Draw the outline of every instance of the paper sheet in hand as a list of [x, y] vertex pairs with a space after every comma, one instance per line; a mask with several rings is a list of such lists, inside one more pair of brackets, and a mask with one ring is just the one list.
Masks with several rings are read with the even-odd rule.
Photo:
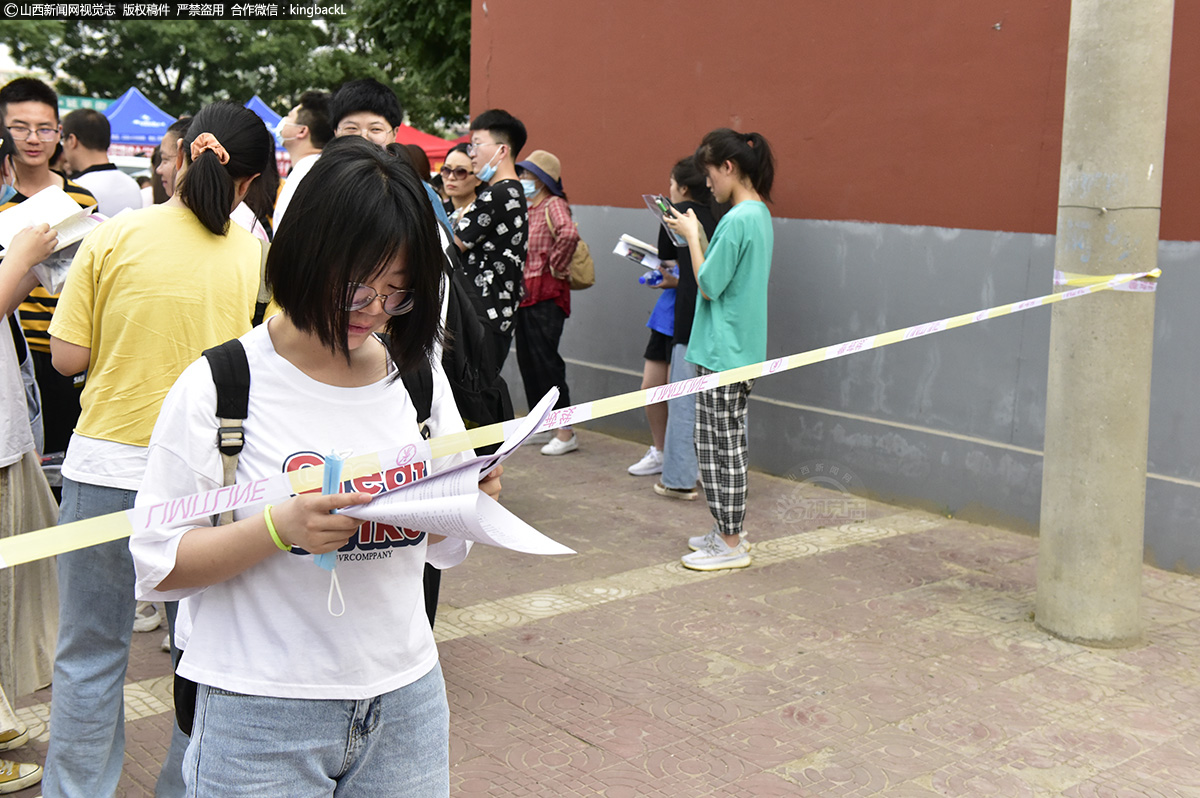
[[454, 467], [381, 494], [368, 504], [344, 509], [342, 513], [358, 519], [376, 521], [449, 537], [483, 543], [531, 554], [571, 554], [573, 550], [554, 541], [536, 530], [478, 489], [479, 480], [518, 448], [543, 422], [557, 401], [558, 392], [555, 387], [540, 401], [494, 454], [471, 459]]

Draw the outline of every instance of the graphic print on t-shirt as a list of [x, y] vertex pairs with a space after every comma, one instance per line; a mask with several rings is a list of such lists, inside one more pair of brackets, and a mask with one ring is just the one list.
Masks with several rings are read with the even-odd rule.
[[[389, 558], [393, 548], [416, 545], [426, 537], [424, 532], [372, 521], [367, 521], [360, 525], [355, 535], [342, 547], [337, 550], [339, 562]], [[374, 495], [396, 488], [423, 478], [428, 474], [428, 463], [423, 460], [345, 481], [341, 485], [341, 492], [356, 492]], [[324, 465], [326, 457], [311, 451], [300, 451], [285, 457], [282, 470], [287, 473]], [[308, 555], [308, 551], [294, 545], [290, 553]], [[370, 557], [353, 552], [375, 552]], [[317, 488], [304, 493], [321, 493]]]

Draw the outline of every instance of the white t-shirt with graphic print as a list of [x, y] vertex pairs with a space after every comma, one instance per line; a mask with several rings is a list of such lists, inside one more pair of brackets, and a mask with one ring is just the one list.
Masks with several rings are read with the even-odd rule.
[[[144, 600], [181, 600], [175, 640], [185, 652], [178, 673], [194, 681], [233, 692], [276, 697], [357, 700], [373, 697], [406, 685], [425, 675], [436, 664], [437, 652], [424, 608], [422, 578], [424, 562], [447, 568], [464, 559], [470, 544], [450, 539], [428, 547], [425, 533], [366, 523], [338, 556], [337, 573], [345, 604], [344, 615], [334, 618], [327, 609], [331, 574], [317, 566], [308, 553], [278, 553], [229, 580], [201, 589], [157, 591], [156, 586], [174, 567], [179, 539], [197, 523], [133, 533], [130, 542], [137, 574], [137, 595]], [[389, 378], [365, 387], [341, 388], [314, 381], [274, 351], [267, 323], [242, 336], [252, 374], [244, 443], [235, 478], [239, 484], [320, 463], [328, 452], [361, 454], [411, 444], [422, 447], [415, 410], [402, 381]], [[203, 357], [185, 370], [166, 398], [150, 442], [148, 467], [136, 504], [143, 506], [220, 487], [224, 479], [216, 445], [215, 389], [208, 363]], [[435, 436], [462, 432], [464, 427], [440, 364], [435, 366], [430, 430]], [[429, 464], [420, 461], [376, 477], [356, 480], [353, 489], [377, 493], [381, 481], [417, 478]], [[461, 454], [433, 461], [434, 471], [462, 461]], [[263, 512], [261, 505], [234, 512], [237, 519]]]

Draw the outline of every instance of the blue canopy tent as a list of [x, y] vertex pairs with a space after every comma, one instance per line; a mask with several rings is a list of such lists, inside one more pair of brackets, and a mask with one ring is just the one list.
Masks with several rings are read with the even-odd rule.
[[[263, 120], [268, 130], [274, 135], [275, 128], [282, 117], [276, 113], [256, 94], [246, 103], [244, 107], [252, 111]], [[281, 143], [276, 136], [276, 147], [279, 148]]]
[[175, 117], [161, 110], [145, 97], [136, 87], [132, 87], [103, 111], [109, 120], [111, 128], [111, 139], [113, 144], [128, 144], [154, 147], [158, 144], [168, 127], [175, 121]]

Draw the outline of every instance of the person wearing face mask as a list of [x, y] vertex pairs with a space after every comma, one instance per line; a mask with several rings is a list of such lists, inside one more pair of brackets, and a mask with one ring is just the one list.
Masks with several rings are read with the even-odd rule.
[[486, 314], [497, 366], [502, 366], [509, 352], [523, 289], [523, 274], [527, 245], [527, 200], [517, 176], [515, 159], [526, 142], [527, 136], [524, 124], [505, 110], [493, 109], [479, 115], [470, 123], [471, 142], [468, 152], [477, 178], [484, 184], [472, 206], [461, 217], [455, 226], [455, 242], [463, 255], [461, 269], [469, 285], [473, 287]]
[[[471, 544], [330, 513], [367, 502], [387, 480], [408, 479], [462, 462], [464, 453], [400, 466], [353, 481], [362, 492], [299, 496], [234, 512], [232, 522], [215, 526], [210, 518], [135, 531], [129, 541], [137, 572], [137, 591], [144, 600], [180, 600], [180, 675], [197, 682], [196, 712], [184, 770], [189, 795], [333, 796], [338, 795], [449, 796], [449, 712], [434, 636], [423, 610], [422, 571], [426, 558], [444, 568], [464, 559]], [[282, 311], [240, 338], [249, 366], [248, 413], [234, 479], [239, 484], [323, 463], [323, 452], [423, 445], [416, 409], [399, 375], [427, 362], [433, 370], [429, 430], [433, 437], [465, 432], [448, 380], [432, 353], [439, 336], [443, 254], [437, 224], [418, 178], [389, 151], [348, 135], [331, 143], [300, 189], [268, 257], [267, 280]], [[223, 485], [223, 464], [215, 444], [214, 379], [208, 360], [201, 357], [180, 376], [164, 403], [150, 442], [149, 467], [136, 503], [140, 508]], [[336, 556], [345, 614], [335, 617], [328, 610], [330, 575], [313, 562], [316, 554]], [[478, 488], [494, 498], [500, 493], [499, 467]]]
[[443, 190], [448, 198], [444, 205], [453, 229], [467, 210], [474, 202], [481, 183], [474, 173], [471, 159], [467, 152], [470, 144], [462, 143], [457, 145], [449, 151], [440, 170]]
[[[108, 220], [85, 238], [70, 270], [50, 331], [53, 366], [65, 375], [88, 369], [89, 379], [82, 397], [82, 412], [63, 462], [62, 524], [130, 508], [146, 471], [149, 436], [162, 402], [176, 377], [205, 349], [249, 331], [258, 293], [261, 247], [245, 230], [230, 222], [230, 214], [269, 163], [273, 142], [260, 117], [236, 103], [219, 101], [198, 112], [180, 140], [174, 164], [175, 194], [168, 202]], [[133, 562], [126, 541], [118, 540], [58, 556], [60, 613], [45, 790], [46, 796], [110, 796], [116, 792], [124, 759], [123, 678], [127, 664], [135, 610]], [[181, 783], [180, 763], [163, 765]]]
[[326, 91], [305, 91], [300, 97], [298, 103], [278, 124], [274, 132], [277, 138], [288, 153], [292, 167], [275, 204], [272, 220], [273, 230], [277, 230], [292, 199], [301, 182], [318, 160], [323, 149], [335, 135], [329, 121], [329, 104], [330, 96]]
[[[555, 409], [571, 405], [564, 361], [558, 351], [565, 320], [570, 316], [571, 295], [569, 283], [570, 262], [579, 238], [563, 188], [560, 160], [548, 151], [536, 150], [516, 165], [521, 185], [528, 202], [528, 248], [523, 276], [524, 292], [518, 312], [515, 339], [517, 358], [528, 403], [531, 407], [553, 386], [561, 392]], [[541, 450], [542, 454], [554, 456], [576, 451], [579, 444], [570, 426], [558, 429]]]

